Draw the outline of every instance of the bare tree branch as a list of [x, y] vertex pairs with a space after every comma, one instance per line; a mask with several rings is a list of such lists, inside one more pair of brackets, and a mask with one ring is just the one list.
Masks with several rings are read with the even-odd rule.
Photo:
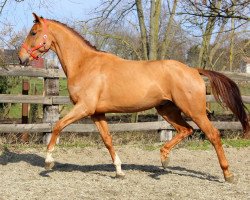
[[0, 5], [0, 14], [1, 14], [8, 0], [5, 0], [1, 2]]
[[171, 9], [170, 15], [167, 26], [165, 32], [164, 39], [162, 43], [162, 46], [160, 52], [160, 58], [163, 59], [164, 59], [166, 53], [169, 46], [169, 38], [170, 32], [172, 28], [172, 26], [174, 19], [175, 14], [177, 6], [178, 0], [174, 0], [172, 10]]
[[212, 14], [198, 13], [182, 12], [178, 12], [175, 14], [180, 15], [188, 15], [201, 17], [208, 18], [212, 17], [223, 18], [232, 18], [242, 20], [250, 21], [250, 17], [237, 15], [226, 15], [219, 13]]
[[[239, 0], [235, 2], [231, 1], [222, 1], [222, 5], [220, 8], [216, 7], [216, 1], [209, 0], [205, 5], [202, 1], [184, 0], [183, 6], [180, 12], [176, 13], [179, 15], [185, 15], [196, 16], [205, 18], [214, 17], [222, 19], [225, 18], [232, 18], [245, 21], [249, 21], [250, 20], [249, 16], [250, 8], [249, 10], [250, 5], [250, 1], [248, 0]], [[195, 10], [191, 9], [195, 7]], [[236, 8], [234, 9], [231, 8]]]
[[142, 59], [140, 55], [136, 49], [135, 47], [134, 49], [133, 43], [132, 45], [129, 41], [125, 40], [126, 39], [122, 37], [114, 34], [102, 33], [98, 31], [93, 31], [85, 30], [85, 33], [89, 33], [88, 34], [100, 36], [106, 38], [111, 38], [117, 40], [118, 40], [122, 43], [126, 45], [131, 49], [133, 50], [133, 51], [136, 55], [139, 60], [141, 60]]

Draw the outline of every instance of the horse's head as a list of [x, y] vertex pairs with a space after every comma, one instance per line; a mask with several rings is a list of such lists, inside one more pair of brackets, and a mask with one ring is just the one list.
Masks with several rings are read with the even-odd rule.
[[26, 38], [23, 44], [19, 53], [19, 55], [20, 63], [24, 65], [28, 65], [30, 61], [34, 60], [32, 59], [37, 59], [44, 54], [49, 50], [52, 42], [52, 39], [48, 32], [48, 27], [46, 19], [39, 17], [34, 13], [33, 12], [34, 20], [34, 24]]

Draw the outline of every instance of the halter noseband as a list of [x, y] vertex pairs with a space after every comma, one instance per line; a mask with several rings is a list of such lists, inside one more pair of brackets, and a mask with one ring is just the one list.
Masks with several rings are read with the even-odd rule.
[[[44, 25], [44, 29], [43, 31], [45, 32], [43, 36], [43, 41], [38, 45], [32, 48], [28, 48], [27, 44], [24, 43], [22, 46], [22, 48], [24, 48], [31, 57], [37, 60], [39, 59], [39, 55], [35, 55], [34, 52], [35, 51], [41, 48], [42, 47], [44, 47], [45, 48], [47, 36], [47, 23], [46, 19], [43, 18], [44, 23], [45, 27]], [[47, 49], [44, 49], [46, 53], [49, 49], [45, 50]]]

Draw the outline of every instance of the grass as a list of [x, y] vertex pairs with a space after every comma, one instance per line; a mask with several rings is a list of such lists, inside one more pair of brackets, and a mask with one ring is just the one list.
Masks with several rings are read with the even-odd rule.
[[[195, 139], [186, 139], [176, 146], [175, 148], [185, 148], [191, 150], [208, 150], [213, 149], [213, 147], [211, 143], [207, 140], [202, 140], [194, 138]], [[241, 148], [245, 148], [250, 147], [250, 140], [249, 140], [238, 138], [238, 136], [234, 137], [236, 138], [224, 138], [222, 139], [222, 143], [224, 148], [236, 148], [240, 149]], [[152, 143], [148, 144], [144, 143], [146, 144], [139, 144], [139, 147], [145, 150], [149, 151], [153, 151], [161, 148], [164, 144], [165, 143]]]
[[[43, 90], [44, 86], [43, 83], [43, 79], [37, 78], [31, 77], [33, 78], [24, 77], [23, 79], [27, 79], [28, 81], [29, 79], [30, 85], [29, 95], [43, 95]], [[6, 118], [15, 119], [20, 119], [21, 117], [21, 112], [22, 108], [21, 104], [13, 103], [12, 105]], [[67, 81], [68, 80], [60, 78], [62, 79], [59, 79], [59, 95], [64, 96], [68, 96], [67, 83]], [[9, 92], [11, 94], [21, 94], [22, 92], [22, 79], [21, 79], [19, 79], [18, 82], [15, 87], [12, 87]], [[40, 104], [39, 103], [38, 109], [39, 117], [42, 117], [42, 107], [44, 107]], [[72, 106], [68, 105], [64, 107], [65, 111], [64, 113], [67, 113], [68, 111], [71, 107]]]
[[159, 150], [163, 145], [163, 143], [158, 144], [160, 143], [157, 143], [153, 144], [140, 144], [139, 147], [140, 148], [144, 150], [149, 151]]
[[[80, 141], [75, 141], [71, 143], [69, 141], [65, 142], [60, 142], [60, 143], [57, 148], [63, 148], [67, 149], [74, 148], [83, 148], [90, 147], [99, 148], [103, 148], [105, 147], [103, 143], [102, 142], [98, 143], [94, 141], [90, 141], [78, 140]], [[182, 144], [178, 145], [174, 148], [185, 148], [189, 150], [195, 151], [200, 150], [204, 151], [213, 149], [213, 147], [209, 141], [205, 140], [206, 141], [196, 140], [190, 140], [192, 141], [187, 141]], [[38, 149], [45, 150], [46, 146], [47, 145], [34, 143], [31, 142], [30, 144], [14, 143], [15, 144], [6, 143], [1, 145], [1, 149], [0, 150], [5, 148], [18, 150], [22, 151], [23, 150], [34, 149]], [[223, 147], [226, 148], [236, 148], [238, 149], [250, 147], [250, 140], [236, 139], [223, 139]], [[164, 144], [165, 143], [145, 144], [141, 144], [141, 143], [137, 141], [136, 143], [134, 140], [133, 145], [146, 151], [151, 151], [160, 150], [160, 149]], [[122, 143], [118, 145], [122, 148]]]
[[[131, 145], [142, 149], [146, 151], [150, 151], [159, 150], [164, 144], [164, 142], [159, 142], [159, 134], [156, 132], [125, 132], [123, 133], [113, 133], [113, 144], [117, 146], [129, 145]], [[105, 146], [100, 137], [99, 134], [82, 134], [80, 135], [76, 133], [69, 133], [65, 134], [61, 134], [60, 139], [59, 147], [67, 149], [70, 148], [82, 148], [91, 147], [100, 148], [104, 148]], [[0, 144], [1, 148], [7, 147], [8, 148], [20, 150], [26, 150], [30, 148], [42, 149], [45, 150], [45, 146], [41, 142], [42, 134], [31, 134], [30, 143], [26, 144], [19, 143], [18, 135], [13, 133], [14, 134], [0, 134]], [[175, 148], [185, 148], [191, 150], [209, 150], [214, 148], [208, 140], [200, 140], [198, 136], [196, 136], [192, 139], [186, 139], [176, 146]], [[222, 141], [224, 148], [245, 148], [250, 147], [250, 140], [241, 139], [237, 136], [230, 138], [223, 138]]]
[[[194, 139], [196, 140], [190, 140], [184, 141], [176, 147], [174, 148], [185, 148], [187, 149], [196, 151], [197, 150], [208, 150], [213, 149], [213, 147], [211, 143], [207, 140], [198, 140]], [[243, 148], [250, 147], [250, 140], [238, 139], [222, 139], [223, 147], [230, 148], [239, 148], [237, 149]], [[163, 146], [163, 144], [155, 143], [157, 144], [152, 144], [146, 145], [148, 144], [143, 145], [139, 145], [140, 148], [147, 151], [153, 151], [159, 149]]]
[[250, 140], [242, 139], [223, 139], [222, 141], [224, 146], [229, 147], [239, 148], [250, 147]]
[[[208, 150], [213, 148], [212, 144], [207, 140], [201, 141], [203, 140], [189, 140], [191, 141], [187, 141], [186, 144], [182, 145], [179, 145], [190, 150]], [[222, 139], [222, 141], [223, 147], [232, 148], [243, 148], [250, 147], [250, 140], [240, 139]]]
[[210, 142], [206, 140], [202, 141], [204, 140], [190, 140], [186, 142], [187, 143], [182, 146], [181, 144], [181, 146], [190, 150], [208, 150], [212, 148], [212, 146]]

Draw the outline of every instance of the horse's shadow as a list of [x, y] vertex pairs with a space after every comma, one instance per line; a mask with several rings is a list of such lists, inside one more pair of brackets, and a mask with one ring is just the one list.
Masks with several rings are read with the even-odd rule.
[[[174, 166], [170, 166], [165, 169], [159, 166], [153, 165], [149, 165], [127, 164], [122, 164], [123, 171], [135, 170], [149, 173], [148, 176], [159, 181], [161, 176], [169, 174], [174, 174], [182, 176], [186, 176], [194, 178], [216, 182], [221, 182], [218, 177], [210, 175], [210, 174], [195, 170], [191, 170], [184, 167]], [[113, 172], [116, 170], [112, 164], [107, 164], [85, 165], [80, 165], [65, 163], [55, 162], [55, 165], [52, 170], [45, 170], [39, 173], [40, 176], [45, 177], [49, 177], [49, 174], [57, 171], [62, 172], [66, 172], [79, 171], [84, 173], [91, 172], [95, 172], [99, 174], [101, 171], [106, 172]], [[40, 167], [44, 167], [44, 158], [38, 155], [30, 153], [22, 154], [16, 153], [11, 151], [7, 148], [5, 148], [0, 156], [0, 165], [6, 165], [9, 163], [13, 163], [24, 162], [28, 163], [33, 166]]]

